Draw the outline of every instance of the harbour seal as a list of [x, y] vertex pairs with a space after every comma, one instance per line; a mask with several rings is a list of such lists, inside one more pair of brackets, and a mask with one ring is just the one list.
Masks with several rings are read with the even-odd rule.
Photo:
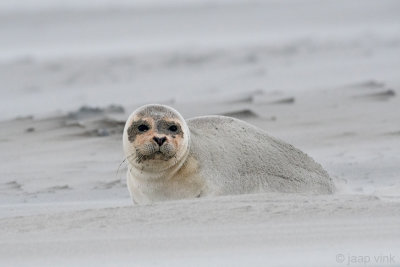
[[234, 118], [222, 116], [207, 116], [190, 119], [186, 121], [177, 111], [168, 106], [151, 104], [140, 107], [131, 114], [126, 123], [123, 134], [123, 149], [128, 164], [127, 179], [128, 188], [134, 203], [149, 203], [158, 201], [221, 195], [268, 192], [293, 192], [332, 193], [334, 189], [333, 182], [325, 170], [311, 158], [291, 145], [268, 135], [265, 131], [243, 121]]

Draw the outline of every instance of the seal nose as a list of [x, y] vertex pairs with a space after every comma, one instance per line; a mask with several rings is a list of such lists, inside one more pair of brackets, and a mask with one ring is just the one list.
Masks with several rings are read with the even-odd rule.
[[154, 136], [153, 139], [160, 147], [167, 139], [166, 137], [161, 137], [161, 138]]

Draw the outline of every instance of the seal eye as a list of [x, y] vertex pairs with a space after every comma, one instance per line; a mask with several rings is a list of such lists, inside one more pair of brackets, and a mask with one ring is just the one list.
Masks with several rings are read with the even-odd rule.
[[168, 128], [171, 132], [176, 132], [178, 129], [176, 125], [173, 125]]
[[138, 126], [138, 130], [141, 132], [145, 132], [149, 130], [149, 127], [146, 125], [142, 124]]

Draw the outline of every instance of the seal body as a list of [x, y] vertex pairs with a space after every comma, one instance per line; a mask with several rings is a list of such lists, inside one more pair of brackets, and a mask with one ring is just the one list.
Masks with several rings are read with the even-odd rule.
[[159, 105], [147, 105], [133, 112], [126, 123], [123, 136], [123, 147], [128, 164], [127, 181], [129, 191], [134, 202], [139, 203], [147, 203], [157, 201], [220, 195], [268, 192], [289, 192], [326, 194], [334, 191], [333, 182], [325, 170], [311, 158], [291, 145], [270, 136], [264, 131], [243, 121], [233, 118], [221, 116], [207, 116], [194, 118], [185, 121], [179, 113], [170, 107]]

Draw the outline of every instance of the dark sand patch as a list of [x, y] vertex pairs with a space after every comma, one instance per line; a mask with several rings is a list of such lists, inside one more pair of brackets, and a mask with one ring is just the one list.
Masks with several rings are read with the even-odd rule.
[[8, 182], [3, 184], [3, 186], [2, 186], [4, 190], [22, 190], [22, 185], [16, 181], [10, 181]]
[[393, 136], [400, 137], [400, 129], [399, 131], [394, 131], [385, 133], [382, 135], [389, 136]]
[[350, 86], [354, 88], [365, 89], [380, 89], [385, 87], [386, 86], [384, 82], [373, 80], [368, 80], [368, 81], [357, 83]]
[[295, 102], [295, 98], [293, 97], [287, 97], [289, 98], [284, 98], [274, 101], [270, 102], [270, 104], [294, 104]]
[[90, 137], [102, 137], [114, 135], [122, 135], [125, 123], [125, 121], [121, 121], [109, 118], [103, 118], [93, 121], [83, 122], [83, 128], [86, 129], [82, 132], [78, 134], [78, 135]]
[[84, 106], [79, 109], [76, 111], [68, 113], [67, 118], [77, 120], [79, 120], [91, 118], [99, 116], [106, 114], [118, 113], [121, 114], [125, 113], [125, 111], [123, 107], [118, 105], [111, 105], [105, 108], [94, 107]]
[[55, 186], [49, 187], [46, 188], [33, 193], [32, 194], [32, 195], [36, 195], [42, 193], [55, 193], [59, 191], [69, 190], [73, 190], [72, 189], [69, 185], [59, 185]]
[[247, 103], [245, 104], [253, 103], [255, 98], [255, 97], [259, 96], [264, 95], [264, 94], [263, 90], [259, 89], [258, 89], [242, 95], [239, 95], [235, 97], [229, 101], [227, 101], [227, 103], [234, 104]]
[[122, 184], [120, 179], [112, 181], [111, 182], [103, 183], [98, 183], [98, 185], [97, 185], [92, 189], [111, 189], [111, 188], [119, 186], [120, 187], [124, 187], [127, 185]]
[[380, 101], [386, 101], [396, 96], [396, 92], [395, 91], [391, 89], [387, 89], [387, 90], [374, 93], [368, 94], [363, 95], [355, 96], [355, 98], [368, 99]]
[[227, 112], [220, 115], [242, 119], [257, 118], [259, 117], [256, 113], [249, 109], [242, 109], [244, 110], [240, 110], [229, 112]]

